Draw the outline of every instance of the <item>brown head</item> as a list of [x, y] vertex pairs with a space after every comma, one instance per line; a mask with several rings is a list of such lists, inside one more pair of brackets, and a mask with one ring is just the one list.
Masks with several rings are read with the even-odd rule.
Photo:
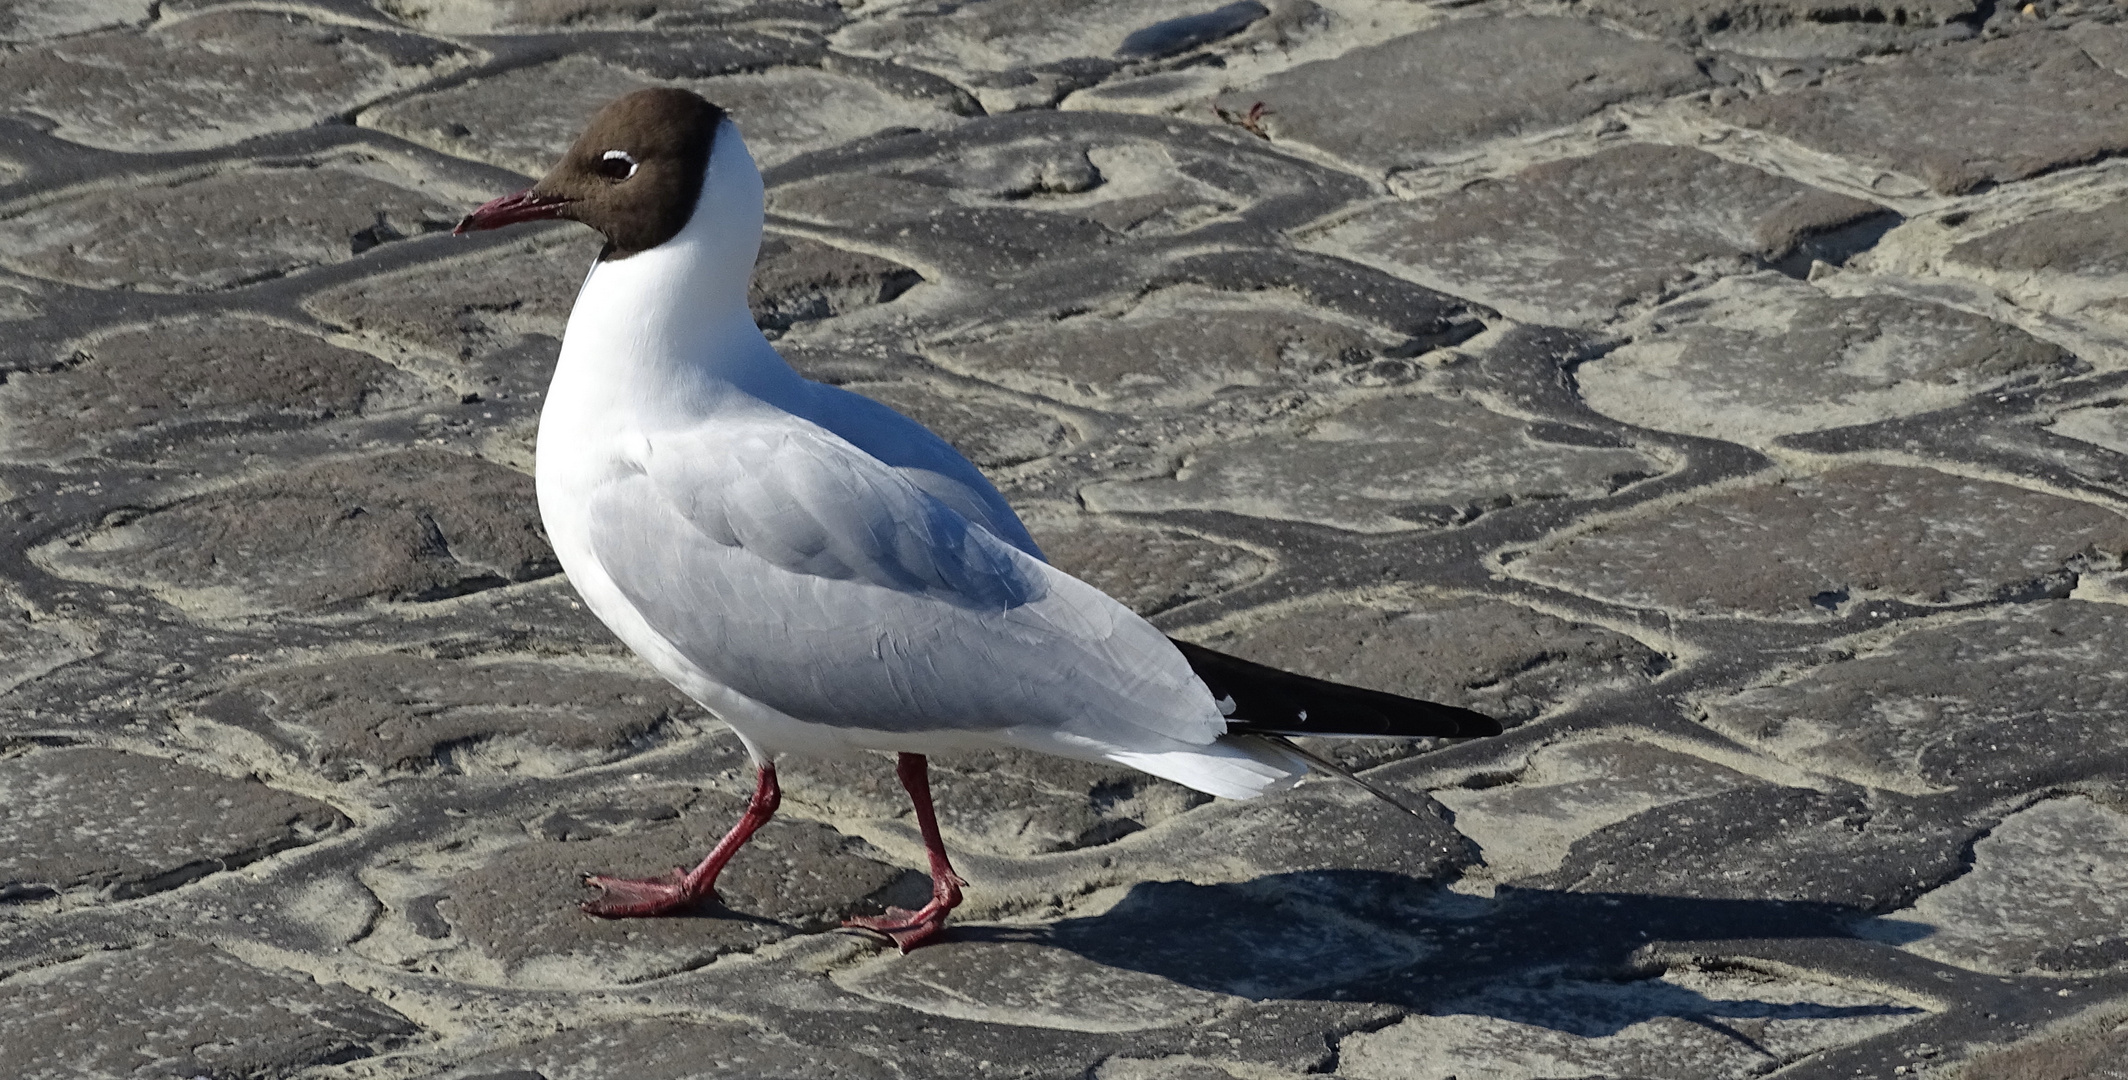
[[601, 259], [621, 259], [665, 243], [686, 225], [694, 209], [724, 110], [691, 92], [678, 89], [650, 89], [629, 94], [606, 105], [547, 175], [530, 189], [497, 199], [472, 210], [453, 231], [460, 234], [531, 220], [573, 219], [597, 230], [610, 241]]

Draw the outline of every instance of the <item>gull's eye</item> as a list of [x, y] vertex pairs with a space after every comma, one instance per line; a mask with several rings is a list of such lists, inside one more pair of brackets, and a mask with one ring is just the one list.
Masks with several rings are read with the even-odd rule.
[[607, 150], [593, 170], [603, 177], [616, 182], [627, 180], [635, 174], [638, 166], [637, 158], [625, 151], [619, 150]]

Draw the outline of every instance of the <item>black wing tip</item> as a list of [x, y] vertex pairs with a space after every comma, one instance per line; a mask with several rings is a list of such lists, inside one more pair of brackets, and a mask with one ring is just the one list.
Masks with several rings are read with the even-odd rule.
[[[1229, 733], [1289, 736], [1349, 736], [1395, 738], [1474, 738], [1500, 735], [1504, 729], [1498, 719], [1463, 707], [1424, 701], [1284, 671], [1176, 639], [1175, 644], [1199, 676], [1218, 694], [1236, 698], [1241, 710], [1229, 722]], [[1252, 702], [1266, 708], [1250, 716]]]

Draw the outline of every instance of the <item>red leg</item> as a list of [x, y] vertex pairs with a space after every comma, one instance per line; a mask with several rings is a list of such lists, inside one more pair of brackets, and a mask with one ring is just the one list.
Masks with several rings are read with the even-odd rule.
[[966, 883], [952, 870], [938, 829], [929, 787], [927, 758], [921, 754], [903, 753], [898, 756], [897, 775], [912, 799], [921, 834], [927, 849], [933, 888], [931, 901], [917, 912], [891, 907], [884, 916], [855, 918], [845, 921], [844, 926], [876, 931], [888, 937], [905, 953], [929, 940], [940, 932], [950, 911], [962, 901], [961, 889]]
[[770, 820], [780, 804], [780, 790], [772, 764], [759, 767], [756, 789], [741, 819], [691, 872], [677, 868], [660, 877], [644, 879], [624, 879], [601, 875], [587, 875], [584, 883], [601, 891], [603, 895], [580, 906], [585, 913], [606, 918], [642, 917], [667, 914], [716, 897], [715, 882], [727, 863], [761, 826]]

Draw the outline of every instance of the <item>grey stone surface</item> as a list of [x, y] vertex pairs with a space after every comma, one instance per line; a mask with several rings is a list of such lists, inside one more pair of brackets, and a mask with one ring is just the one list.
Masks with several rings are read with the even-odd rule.
[[1879, 991], [1749, 972], [1678, 969], [1655, 978], [1623, 983], [1558, 979], [1535, 985], [1502, 986], [1476, 999], [1444, 1003], [1435, 1014], [1413, 1017], [1383, 1030], [1353, 1035], [1344, 1045], [1339, 1074], [1362, 1080], [1401, 1080], [1459, 1074], [1471, 1060], [1498, 1062], [1503, 1066], [1478, 1075], [1526, 1078], [1606, 1075], [1666, 1080], [1755, 1077], [1855, 1039], [1896, 1029], [1923, 1011]]
[[[2036, 771], [2080, 778], [2118, 752], [2113, 720], [2121, 680], [2110, 661], [2114, 642], [2128, 629], [2117, 605], [2069, 599], [2017, 605], [1991, 617], [1956, 620], [1906, 633], [1872, 635], [1849, 643], [1849, 654], [1794, 676], [1707, 702], [1709, 724], [1817, 772], [1917, 794], [1954, 787], [2028, 784]], [[2047, 732], [2037, 741], [2015, 737], [2027, 729]]]
[[146, 585], [172, 603], [212, 617], [262, 610], [336, 606], [359, 600], [422, 602], [553, 574], [559, 569], [537, 522], [530, 477], [471, 457], [435, 450], [411, 450], [373, 458], [329, 460], [283, 476], [255, 479], [120, 521], [46, 549], [48, 564], [65, 575], [126, 585]]
[[1667, 298], [1712, 278], [1747, 271], [1790, 254], [1809, 239], [1882, 214], [1882, 208], [1682, 147], [1631, 145], [1588, 156], [1539, 164], [1501, 180], [1478, 182], [1442, 196], [1375, 207], [1325, 230], [1314, 245], [1398, 270], [1428, 285], [1477, 299], [1519, 318], [1572, 325], [1605, 321], [1635, 304]]
[[[1082, 493], [1087, 507], [1098, 511], [1139, 513], [1188, 508], [1319, 522], [1354, 531], [1376, 533], [1458, 524], [1521, 501], [1599, 496], [1663, 470], [1658, 462], [1622, 446], [1560, 444], [1536, 438], [1530, 424], [1486, 410], [1472, 400], [1420, 395], [1370, 398], [1308, 423], [1295, 432], [1259, 435], [1198, 448], [1185, 454], [1171, 476], [1130, 482], [1112, 481], [1088, 486]], [[1452, 473], [1437, 468], [1442, 456], [1457, 453], [1460, 466]]]
[[309, 126], [387, 94], [462, 68], [474, 58], [459, 48], [438, 40], [314, 19], [307, 14], [258, 10], [211, 10], [188, 18], [163, 20], [146, 29], [112, 29], [11, 51], [0, 57], [0, 92], [18, 108], [55, 121], [58, 135], [93, 147], [134, 151], [186, 150], [226, 145], [266, 133]]
[[17, 373], [0, 386], [0, 441], [16, 454], [61, 456], [110, 443], [163, 445], [225, 430], [283, 425], [404, 408], [422, 401], [428, 389], [421, 381], [377, 359], [278, 323], [228, 318], [134, 326], [75, 343], [51, 370]]
[[[2128, 35], [2104, 5], [1615, 0], [1532, 7], [1325, 0], [866, 2], [803, 0], [186, 0], [0, 4], [0, 593], [0, 1060], [22, 1075], [530, 1080], [644, 1077], [1048, 1078], [1934, 1076], [2092, 1077], [2115, 1067], [2128, 978], [2116, 893], [2128, 861], [2116, 686], [2128, 549], [2120, 139]], [[802, 372], [907, 411], [980, 462], [1055, 560], [1181, 636], [1309, 673], [1470, 706], [1507, 722], [1497, 740], [1310, 740], [1415, 814], [1328, 777], [1251, 803], [1224, 803], [1131, 770], [1008, 752], [937, 755], [935, 793], [968, 898], [939, 943], [907, 956], [835, 922], [925, 895], [921, 841], [889, 757], [782, 761], [783, 809], [724, 879], [724, 906], [626, 924], [581, 915], [580, 872], [652, 875], [699, 859], [735, 818], [754, 771], [739, 743], [627, 653], [557, 574], [533, 508], [534, 429], [560, 334], [597, 239], [563, 223], [458, 240], [432, 234], [543, 169], [603, 98], [642, 85], [692, 86], [724, 104], [767, 169], [769, 224], [751, 299], [761, 328]]]
[[[1224, 108], [1245, 111], [1261, 100], [1272, 110], [1263, 124], [1274, 140], [1293, 141], [1381, 173], [1420, 166], [1468, 152], [1475, 144], [1565, 127], [1619, 102], [1675, 96], [1709, 85], [1689, 53], [1568, 18], [1464, 19], [1291, 69], [1236, 89], [1219, 99]], [[1511, 79], [1473, 78], [1472, 73], [1514, 71]]]
[[283, 668], [245, 679], [189, 708], [200, 715], [245, 728], [294, 750], [335, 778], [396, 772], [479, 774], [500, 771], [552, 775], [646, 750], [696, 729], [706, 718], [670, 685], [635, 670], [540, 661], [520, 656], [432, 657], [397, 653], [357, 657]]
[[175, 888], [217, 872], [236, 869], [283, 850], [317, 841], [347, 826], [345, 818], [329, 806], [246, 779], [224, 777], [166, 759], [93, 748], [61, 748], [13, 755], [0, 760], [0, 892], [0, 900], [30, 900], [80, 891], [123, 900]]
[[1822, 474], [1767, 478], [1662, 510], [1602, 522], [1511, 559], [1510, 573], [1632, 605], [1695, 615], [1736, 614], [1785, 619], [1827, 619], [1850, 601], [1881, 598], [1926, 605], [1965, 604], [2032, 593], [2063, 592], [2074, 583], [2072, 570], [2092, 557], [2115, 558], [2128, 543], [2128, 522], [2109, 509], [1989, 481], [1966, 479], [1929, 470], [1845, 464]]
[[1784, 435], [1868, 423], [1956, 406], [1974, 395], [2062, 380], [2090, 369], [2065, 351], [2011, 326], [1964, 312], [1893, 296], [1836, 297], [1808, 284], [1768, 274], [1723, 281], [1651, 312], [1636, 324], [1634, 340], [1575, 370], [1576, 383], [1593, 409], [1630, 424], [1763, 446]]
[[2048, 800], [2010, 816], [1974, 844], [1972, 869], [1884, 920], [1885, 935], [1895, 941], [1925, 929], [1925, 935], [1905, 943], [1908, 949], [1937, 960], [1990, 973], [2102, 971], [2128, 961], [2128, 936], [2122, 932], [2120, 851], [2128, 844], [2128, 818], [2083, 797]]
[[[20, 975], [0, 985], [0, 1004], [9, 1016], [10, 1067], [17, 1075], [38, 1080], [93, 1076], [156, 1077], [210, 1075], [275, 1075], [373, 1056], [405, 1044], [419, 1031], [408, 1019], [349, 987], [317, 982], [302, 973], [264, 971], [199, 942], [179, 940], [124, 949]], [[94, 1029], [95, 1038], [83, 1039], [84, 1028]]]
[[423, 181], [393, 162], [359, 154], [317, 160], [261, 163], [212, 175], [89, 193], [13, 217], [0, 248], [0, 261], [19, 272], [77, 285], [163, 292], [207, 292], [253, 283], [307, 268], [343, 262], [381, 244], [452, 227], [465, 189], [415, 190]]
[[1986, 184], [2009, 182], [2111, 156], [2128, 147], [2128, 79], [2096, 61], [2076, 39], [2059, 32], [2037, 32], [1928, 50], [1831, 75], [1820, 85], [1792, 93], [1756, 97], [1721, 108], [1716, 115], [1739, 125], [1766, 130], [1809, 147], [1917, 178], [1943, 194], [1963, 194]]

